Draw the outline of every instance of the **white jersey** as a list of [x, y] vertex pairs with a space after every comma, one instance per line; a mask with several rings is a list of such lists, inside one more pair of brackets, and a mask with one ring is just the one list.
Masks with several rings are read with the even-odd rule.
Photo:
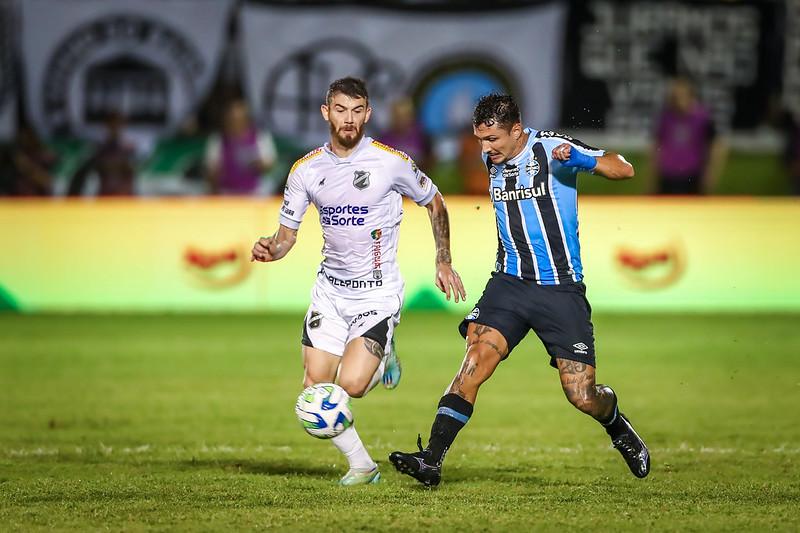
[[321, 272], [335, 293], [345, 297], [361, 298], [367, 295], [392, 294], [402, 293], [404, 285], [396, 260], [400, 225], [402, 217], [402, 197], [406, 196], [422, 206], [427, 205], [437, 192], [437, 188], [406, 154], [365, 136], [349, 157], [341, 158], [333, 153], [327, 144], [314, 150], [296, 162], [290, 171], [280, 213], [280, 224], [297, 230], [310, 203], [314, 204], [318, 210], [324, 239], [322, 254]]

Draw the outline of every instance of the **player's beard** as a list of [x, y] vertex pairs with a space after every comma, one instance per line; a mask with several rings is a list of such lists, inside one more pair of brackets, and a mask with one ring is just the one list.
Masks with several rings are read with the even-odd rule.
[[[360, 128], [356, 127], [348, 132], [344, 132], [343, 127], [341, 132], [331, 122], [330, 127], [330, 132], [332, 137], [335, 137], [340, 145], [345, 148], [350, 149], [356, 146], [362, 138], [364, 133], [364, 128], [363, 124]], [[351, 133], [351, 136], [345, 136], [346, 133]]]

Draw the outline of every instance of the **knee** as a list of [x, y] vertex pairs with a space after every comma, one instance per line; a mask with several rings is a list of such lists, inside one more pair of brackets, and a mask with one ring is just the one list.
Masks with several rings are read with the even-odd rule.
[[369, 383], [363, 383], [359, 380], [350, 378], [345, 376], [344, 377], [340, 376], [339, 384], [351, 398], [361, 398], [366, 394]]
[[591, 387], [581, 387], [577, 388], [564, 389], [564, 392], [569, 402], [580, 411], [586, 414], [592, 414], [594, 410], [594, 397]]

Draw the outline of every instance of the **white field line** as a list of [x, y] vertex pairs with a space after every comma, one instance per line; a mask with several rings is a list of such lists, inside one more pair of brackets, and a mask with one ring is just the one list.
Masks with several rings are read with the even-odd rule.
[[[101, 442], [96, 446], [67, 446], [63, 447], [39, 446], [0, 449], [0, 454], [8, 458], [32, 457], [100, 455], [107, 456], [143, 456], [163, 454], [177, 456], [220, 455], [257, 455], [265, 453], [276, 453], [287, 454], [293, 451], [290, 446], [235, 446], [227, 444], [203, 444], [196, 447], [174, 446], [159, 446], [151, 444], [145, 444], [133, 447], [108, 445]], [[651, 448], [651, 452], [662, 456], [674, 454], [727, 455], [800, 455], [800, 447], [787, 443], [783, 443], [776, 447], [761, 449], [750, 449], [731, 447], [717, 447], [683, 442], [674, 447]], [[496, 444], [472, 445], [464, 443], [466, 449], [492, 455], [499, 454], [530, 455], [553, 454], [579, 454], [607, 449], [607, 446], [583, 446], [579, 444], [572, 447], [509, 447]], [[382, 441], [379, 445], [373, 443], [367, 447], [374, 449], [380, 447], [402, 450], [402, 446]]]

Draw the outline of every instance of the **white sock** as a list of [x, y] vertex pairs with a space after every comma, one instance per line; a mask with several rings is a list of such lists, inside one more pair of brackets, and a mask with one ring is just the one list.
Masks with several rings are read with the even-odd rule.
[[363, 444], [353, 424], [339, 435], [331, 439], [333, 443], [341, 453], [345, 455], [349, 463], [349, 469], [370, 470], [377, 466], [370, 456]]
[[371, 391], [377, 384], [381, 382], [385, 367], [385, 361], [386, 357], [383, 357], [378, 367], [372, 377], [367, 388], [367, 392]]

